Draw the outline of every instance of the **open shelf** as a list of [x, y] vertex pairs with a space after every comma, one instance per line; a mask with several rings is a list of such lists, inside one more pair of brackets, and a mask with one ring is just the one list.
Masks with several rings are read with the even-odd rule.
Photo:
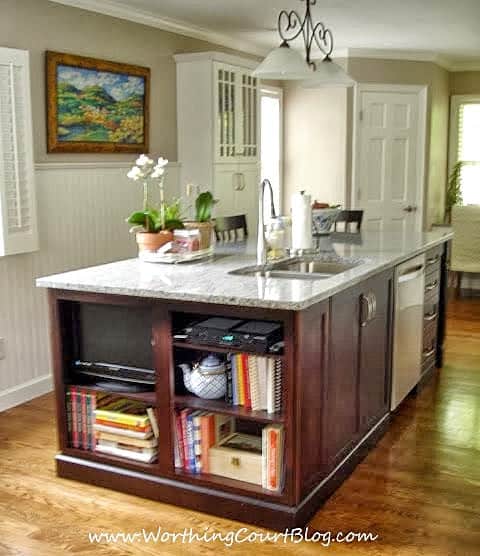
[[259, 356], [260, 357], [264, 357], [284, 360], [284, 354], [282, 353], [277, 354], [265, 353], [261, 353], [253, 351], [249, 351], [244, 349], [237, 348], [233, 346], [213, 346], [205, 344], [198, 344], [186, 341], [175, 341], [171, 343], [174, 347], [207, 352], [224, 353], [246, 353]]
[[284, 493], [265, 489], [259, 485], [247, 482], [216, 475], [204, 473], [191, 473], [177, 467], [174, 471], [176, 477], [186, 482], [195, 483], [199, 483], [206, 486], [223, 487], [231, 488], [236, 490], [239, 489], [249, 492], [251, 494], [263, 497], [270, 497], [278, 499], [284, 498]]
[[209, 400], [200, 398], [195, 396], [185, 395], [178, 395], [174, 397], [174, 404], [176, 408], [189, 408], [220, 413], [233, 416], [242, 419], [254, 421], [261, 423], [280, 423], [284, 422], [284, 416], [280, 413], [269, 413], [266, 411], [252, 411], [242, 406], [232, 405], [221, 400]]
[[109, 465], [116, 465], [148, 473], [155, 473], [158, 468], [158, 459], [154, 462], [148, 463], [137, 461], [130, 459], [94, 451], [85, 450], [80, 448], [67, 447], [62, 450], [64, 454]]
[[66, 387], [75, 387], [80, 389], [101, 392], [106, 392], [119, 397], [124, 398], [141, 401], [145, 403], [150, 406], [156, 406], [156, 395], [155, 391], [135, 392], [121, 392], [114, 390], [109, 389], [106, 387], [102, 387], [89, 384], [79, 384], [75, 383], [73, 384], [67, 384]]

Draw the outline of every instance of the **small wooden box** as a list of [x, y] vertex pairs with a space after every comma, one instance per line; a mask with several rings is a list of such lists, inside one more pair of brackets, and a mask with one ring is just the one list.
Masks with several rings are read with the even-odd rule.
[[262, 486], [262, 438], [251, 435], [238, 433], [235, 433], [228, 436], [217, 444], [209, 449], [209, 473], [230, 478], [255, 484]]

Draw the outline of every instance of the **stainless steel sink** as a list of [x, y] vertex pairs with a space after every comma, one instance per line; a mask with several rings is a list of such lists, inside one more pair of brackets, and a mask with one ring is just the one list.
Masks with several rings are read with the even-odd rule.
[[244, 267], [230, 272], [228, 274], [237, 275], [243, 275], [260, 276], [276, 278], [299, 279], [314, 280], [327, 279], [357, 266], [364, 261], [358, 260], [346, 260], [342, 259], [328, 260], [312, 256], [306, 256], [302, 257], [297, 257], [265, 265]]

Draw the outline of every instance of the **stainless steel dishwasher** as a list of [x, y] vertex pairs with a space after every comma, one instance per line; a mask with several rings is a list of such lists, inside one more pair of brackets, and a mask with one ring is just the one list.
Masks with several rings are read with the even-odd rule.
[[425, 253], [406, 261], [395, 268], [395, 298], [394, 339], [392, 381], [391, 410], [395, 409], [419, 381], [421, 373], [421, 365], [423, 338], [424, 293], [425, 281]]

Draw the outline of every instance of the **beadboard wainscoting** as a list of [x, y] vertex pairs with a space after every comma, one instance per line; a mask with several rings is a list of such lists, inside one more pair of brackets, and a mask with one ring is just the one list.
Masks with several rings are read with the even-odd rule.
[[[0, 361], [0, 411], [4, 410], [48, 391], [52, 388], [51, 379], [46, 291], [35, 288], [35, 279], [40, 276], [132, 257], [137, 253], [134, 239], [129, 233], [125, 218], [135, 208], [142, 205], [142, 184], [132, 182], [126, 176], [130, 163], [102, 163], [51, 163], [37, 164], [35, 172], [40, 240], [40, 250], [36, 253], [0, 257], [0, 337], [5, 339], [5, 358]], [[167, 197], [179, 195], [179, 164], [169, 162], [165, 187]]]

